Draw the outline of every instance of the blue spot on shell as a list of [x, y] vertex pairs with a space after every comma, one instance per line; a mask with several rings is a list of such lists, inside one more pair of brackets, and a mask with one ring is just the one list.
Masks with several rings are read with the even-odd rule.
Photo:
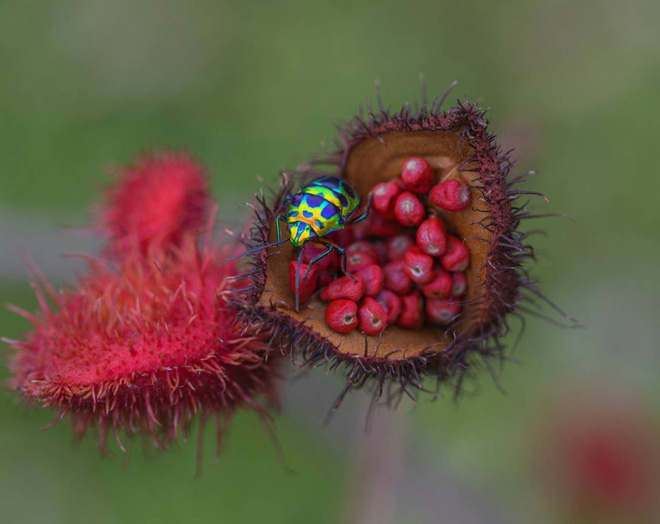
[[331, 219], [331, 218], [337, 214], [337, 210], [336, 210], [335, 206], [328, 204], [321, 209], [321, 217], [327, 220]]
[[324, 199], [318, 196], [314, 195], [307, 195], [306, 201], [307, 205], [311, 208], [318, 208], [322, 206], [325, 201]]
[[306, 210], [302, 210], [302, 213], [304, 217], [308, 218], [312, 218], [314, 214], [314, 213], [310, 211], [305, 209]]

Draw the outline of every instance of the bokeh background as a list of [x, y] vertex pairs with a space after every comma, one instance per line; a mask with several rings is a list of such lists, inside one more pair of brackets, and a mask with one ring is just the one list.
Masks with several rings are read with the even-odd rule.
[[[366, 397], [355, 392], [328, 427], [322, 423], [342, 380], [318, 371], [284, 388], [285, 406], [276, 426], [288, 472], [254, 416], [237, 416], [217, 464], [209, 437], [203, 476], [195, 478], [195, 443], [185, 443], [163, 455], [135, 449], [129, 458], [99, 459], [92, 438], [73, 448], [67, 421], [42, 432], [52, 414], [22, 408], [8, 391], [0, 394], [0, 520], [7, 522], [119, 522], [420, 523], [657, 521], [657, 509], [627, 494], [653, 486], [660, 394], [660, 225], [658, 143], [660, 136], [660, 4], [651, 0], [605, 1], [332, 1], [317, 2], [188, 0], [0, 1], [0, 299], [30, 309], [35, 306], [19, 251], [26, 248], [52, 280], [61, 285], [81, 267], [63, 257], [66, 251], [97, 248], [74, 228], [87, 224], [89, 206], [108, 179], [107, 169], [155, 146], [186, 148], [208, 166], [222, 215], [235, 222], [247, 211], [239, 205], [258, 189], [257, 173], [272, 182], [280, 168], [294, 166], [334, 138], [333, 120], [352, 117], [380, 78], [385, 104], [394, 108], [419, 97], [418, 72], [425, 73], [429, 96], [440, 95], [453, 80], [460, 80], [448, 101], [468, 96], [491, 108], [492, 127], [506, 147], [516, 147], [517, 171], [539, 170], [527, 186], [548, 194], [550, 204], [539, 201], [538, 212], [565, 212], [571, 219], [542, 219], [533, 224], [549, 233], [534, 239], [541, 259], [536, 270], [546, 293], [586, 327], [567, 330], [533, 318], [499, 378], [502, 394], [485, 371], [456, 407], [449, 396], [391, 412], [378, 409], [370, 431], [365, 433]], [[0, 313], [1, 335], [17, 339], [29, 325], [3, 309]], [[593, 505], [583, 505], [585, 488], [597, 491]]]

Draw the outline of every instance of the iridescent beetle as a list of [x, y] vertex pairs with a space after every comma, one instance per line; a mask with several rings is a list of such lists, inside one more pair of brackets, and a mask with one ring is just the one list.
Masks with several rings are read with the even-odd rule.
[[[347, 270], [345, 249], [323, 237], [334, 231], [342, 229], [348, 225], [356, 223], [366, 218], [369, 213], [371, 202], [370, 195], [365, 212], [358, 216], [354, 216], [361, 206], [361, 197], [354, 187], [342, 178], [328, 175], [312, 180], [293, 195], [287, 195], [284, 201], [284, 212], [276, 217], [276, 242], [252, 249], [234, 257], [231, 260], [269, 248], [290, 241], [294, 248], [302, 248], [308, 242], [315, 242], [325, 245], [328, 249], [311, 260], [303, 279], [315, 264], [335, 250], [341, 254], [342, 272], [356, 280]], [[300, 249], [296, 274], [296, 311], [299, 311], [299, 298], [300, 266], [302, 261], [303, 249]], [[281, 240], [280, 221], [286, 222], [290, 238]]]

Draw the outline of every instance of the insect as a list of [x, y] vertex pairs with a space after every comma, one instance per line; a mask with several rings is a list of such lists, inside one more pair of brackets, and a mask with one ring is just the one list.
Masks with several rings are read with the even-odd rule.
[[[327, 246], [327, 250], [312, 259], [303, 277], [306, 278], [313, 265], [336, 250], [340, 253], [342, 272], [356, 280], [347, 270], [345, 249], [323, 237], [332, 232], [365, 219], [369, 213], [371, 202], [370, 195], [365, 211], [357, 216], [362, 200], [356, 189], [349, 183], [340, 177], [328, 175], [312, 180], [293, 195], [287, 195], [284, 200], [284, 212], [276, 217], [276, 241], [247, 251], [230, 259], [231, 260], [291, 241], [293, 247], [300, 249], [296, 274], [296, 311], [299, 311], [299, 297], [300, 269], [304, 245], [310, 241]], [[280, 223], [286, 222], [290, 238], [282, 240]]]

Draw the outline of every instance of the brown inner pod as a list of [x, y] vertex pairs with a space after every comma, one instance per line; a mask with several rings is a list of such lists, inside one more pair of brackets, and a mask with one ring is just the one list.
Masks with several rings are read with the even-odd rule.
[[[264, 306], [275, 304], [277, 308], [329, 340], [340, 353], [385, 358], [394, 360], [418, 355], [425, 350], [442, 352], [452, 342], [451, 329], [427, 325], [419, 329], [406, 329], [390, 324], [380, 336], [366, 336], [357, 330], [345, 335], [338, 334], [327, 326], [324, 316], [326, 303], [315, 297], [302, 304], [300, 313], [295, 311], [295, 298], [289, 288], [289, 262], [297, 257], [297, 252], [289, 242], [272, 249], [267, 260], [266, 285], [259, 302]], [[450, 179], [457, 179], [468, 185], [477, 185], [478, 172], [458, 170], [469, 154], [469, 147], [466, 142], [459, 146], [459, 132], [423, 131], [410, 132], [392, 131], [361, 141], [349, 150], [344, 169], [340, 174], [355, 186], [365, 200], [370, 190], [377, 184], [400, 176], [404, 159], [415, 156], [424, 158], [433, 168], [438, 182]], [[471, 206], [457, 213], [434, 208], [447, 225], [448, 231], [463, 239], [471, 253], [471, 262], [466, 271], [468, 290], [464, 300], [470, 302], [482, 293], [482, 287], [486, 272], [485, 268], [489, 243], [471, 237], [489, 238], [489, 233], [476, 223], [490, 210], [476, 190], [471, 190]], [[469, 303], [460, 315], [469, 319], [460, 323], [461, 331], [467, 335], [476, 328], [479, 316], [472, 313], [481, 305]], [[270, 232], [270, 243], [276, 240], [274, 224]], [[283, 239], [286, 235], [286, 228], [282, 227]]]

